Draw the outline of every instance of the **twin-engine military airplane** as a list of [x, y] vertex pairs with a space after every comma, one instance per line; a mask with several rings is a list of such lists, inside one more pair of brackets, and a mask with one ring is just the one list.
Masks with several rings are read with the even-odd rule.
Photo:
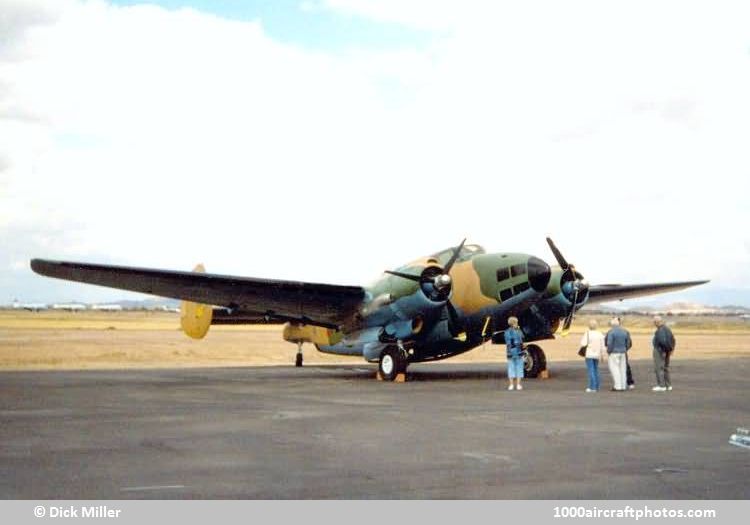
[[[370, 287], [346, 286], [206, 274], [201, 264], [192, 272], [173, 271], [35, 259], [31, 261], [31, 268], [41, 275], [167, 297], [182, 299], [181, 327], [192, 338], [203, 338], [212, 324], [246, 324], [285, 323], [283, 338], [298, 345], [296, 365], [302, 365], [302, 344], [308, 342], [324, 353], [361, 356], [369, 362], [379, 362], [379, 376], [392, 381], [412, 363], [444, 359], [470, 350], [489, 340], [501, 343], [509, 316], [517, 316], [526, 342], [551, 339], [562, 324], [562, 334], [568, 333], [575, 312], [588, 303], [610, 301], [676, 290], [709, 282], [698, 281], [627, 285], [589, 285], [580, 273], [563, 256], [550, 238], [546, 239], [559, 265], [551, 267], [540, 258], [520, 253], [486, 253], [482, 247], [465, 243], [414, 261], [392, 271], [387, 271]], [[546, 356], [538, 345], [526, 344], [525, 372], [527, 377], [535, 377], [546, 368]]]

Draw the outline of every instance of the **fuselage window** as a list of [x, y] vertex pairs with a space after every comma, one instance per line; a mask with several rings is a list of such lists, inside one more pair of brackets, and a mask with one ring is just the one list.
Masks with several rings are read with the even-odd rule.
[[523, 282], [513, 287], [513, 293], [515, 294], [519, 294], [529, 289], [529, 283], [527, 282]]
[[511, 266], [511, 274], [513, 277], [525, 274], [527, 273], [526, 269], [526, 265], [525, 263], [522, 263]]
[[511, 288], [507, 288], [502, 290], [499, 295], [501, 300], [501, 301], [505, 301], [511, 298], [513, 295]]
[[503, 268], [497, 270], [497, 281], [500, 282], [509, 278], [510, 277], [510, 273], [509, 268]]

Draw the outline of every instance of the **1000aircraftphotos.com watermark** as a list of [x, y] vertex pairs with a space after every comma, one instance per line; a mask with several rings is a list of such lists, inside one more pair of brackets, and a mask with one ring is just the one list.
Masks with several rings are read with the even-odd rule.
[[689, 510], [670, 508], [664, 507], [652, 508], [646, 505], [640, 508], [636, 508], [628, 505], [622, 508], [605, 508], [581, 506], [555, 506], [553, 509], [553, 518], [627, 518], [637, 520], [641, 519], [664, 518], [715, 518], [717, 514], [715, 509], [687, 509]]

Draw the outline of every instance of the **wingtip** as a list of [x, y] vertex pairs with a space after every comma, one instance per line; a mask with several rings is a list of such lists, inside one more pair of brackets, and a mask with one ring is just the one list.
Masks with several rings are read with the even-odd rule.
[[38, 274], [43, 275], [48, 275], [50, 269], [53, 265], [54, 261], [47, 260], [38, 258], [30, 259], [30, 266], [33, 271]]
[[30, 268], [36, 273], [40, 273], [39, 269], [41, 268], [42, 264], [42, 260], [37, 258], [34, 258], [30, 260]]

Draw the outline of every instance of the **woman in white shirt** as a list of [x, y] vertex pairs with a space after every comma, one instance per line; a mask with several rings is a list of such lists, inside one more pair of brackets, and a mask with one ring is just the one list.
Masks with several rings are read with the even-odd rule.
[[604, 360], [606, 353], [605, 337], [597, 328], [598, 324], [596, 320], [592, 319], [589, 323], [589, 330], [583, 334], [581, 341], [581, 347], [586, 346], [585, 358], [588, 374], [588, 386], [584, 392], [598, 392], [600, 385], [598, 366], [599, 362]]

